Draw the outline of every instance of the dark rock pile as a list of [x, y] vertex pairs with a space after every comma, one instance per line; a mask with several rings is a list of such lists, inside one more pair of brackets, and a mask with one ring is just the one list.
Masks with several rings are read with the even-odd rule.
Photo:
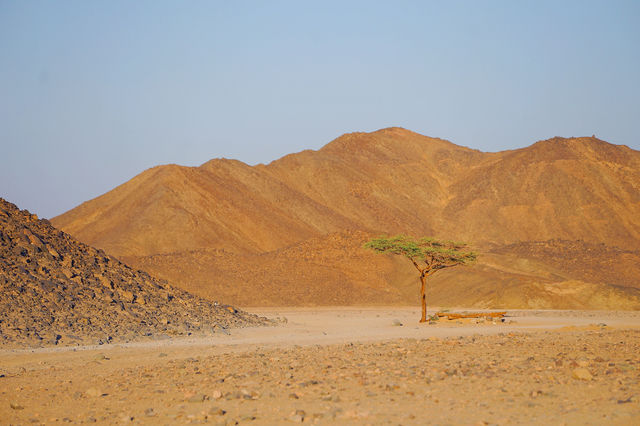
[[102, 251], [81, 243], [37, 217], [0, 198], [0, 347], [27, 347], [57, 345], [96, 344], [173, 336], [205, 335], [232, 327], [255, 326], [267, 323], [266, 319], [240, 311], [230, 306], [216, 304], [176, 288], [141, 271], [134, 270]]

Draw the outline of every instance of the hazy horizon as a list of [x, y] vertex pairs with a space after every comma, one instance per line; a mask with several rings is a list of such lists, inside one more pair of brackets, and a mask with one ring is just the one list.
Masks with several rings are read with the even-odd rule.
[[631, 1], [510, 3], [501, 1], [432, 3], [406, 2], [383, 5], [364, 2], [305, 4], [293, 2], [247, 3], [98, 2], [14, 3], [0, 0], [0, 138], [3, 154], [0, 163], [0, 196], [45, 218], [58, 215], [125, 182], [147, 168], [168, 163], [195, 166], [217, 157], [233, 158], [250, 164], [267, 163], [289, 153], [318, 148], [344, 133], [397, 126], [487, 152], [520, 148], [549, 137], [591, 136], [640, 150], [640, 131], [635, 123], [640, 113], [640, 3]]

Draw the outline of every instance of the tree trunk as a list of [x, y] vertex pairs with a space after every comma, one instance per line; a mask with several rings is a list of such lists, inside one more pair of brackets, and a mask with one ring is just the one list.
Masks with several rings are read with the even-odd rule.
[[421, 282], [421, 299], [422, 313], [420, 321], [420, 323], [423, 323], [427, 321], [426, 316], [427, 312], [426, 305], [426, 276], [425, 276], [421, 274], [420, 278]]

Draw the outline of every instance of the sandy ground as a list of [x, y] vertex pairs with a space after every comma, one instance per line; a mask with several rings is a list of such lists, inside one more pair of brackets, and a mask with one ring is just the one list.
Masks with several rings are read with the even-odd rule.
[[505, 322], [441, 321], [437, 324], [418, 324], [418, 308], [307, 308], [255, 309], [251, 311], [273, 318], [287, 318], [287, 322], [275, 327], [240, 329], [208, 338], [171, 340], [92, 347], [0, 351], [0, 424], [28, 424], [70, 422], [173, 424], [195, 423], [234, 424], [285, 424], [298, 423], [337, 424], [640, 424], [640, 312], [516, 311], [510, 311]]

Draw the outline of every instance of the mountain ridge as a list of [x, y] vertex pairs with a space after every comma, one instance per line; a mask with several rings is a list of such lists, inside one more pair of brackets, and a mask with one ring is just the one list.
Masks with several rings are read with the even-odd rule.
[[[631, 205], [640, 217], [639, 175], [640, 154], [624, 146], [616, 146], [591, 138], [558, 138], [537, 142], [529, 147], [498, 153], [484, 153], [398, 128], [389, 128], [370, 133], [351, 133], [338, 138], [316, 151], [308, 150], [285, 156], [266, 165], [251, 166], [236, 160], [214, 159], [195, 167], [168, 165], [149, 169], [111, 191], [53, 219], [53, 223], [91, 243], [104, 246], [114, 253], [157, 253], [176, 248], [209, 247], [212, 240], [228, 240], [238, 250], [271, 250], [304, 238], [341, 229], [361, 227], [368, 230], [398, 232], [434, 233], [439, 227], [456, 237], [476, 241], [485, 239], [468, 228], [484, 227], [472, 220], [487, 204], [502, 205], [502, 212], [494, 210], [494, 215], [503, 216], [509, 210], [527, 205], [531, 214], [546, 214], [541, 207], [550, 202], [560, 208], [565, 204], [590, 206], [596, 201], [613, 215], [634, 238], [622, 242], [638, 248], [640, 222], [621, 217], [620, 211]], [[559, 237], [572, 239], [591, 238], [580, 231], [587, 224], [550, 223], [544, 225], [548, 232], [521, 232], [517, 238], [507, 238], [496, 228], [490, 238], [502, 242]], [[138, 229], [160, 227], [159, 221], [182, 223], [181, 234], [190, 234], [192, 243], [181, 244], [179, 235], [164, 235], [165, 242], [150, 244], [141, 236], [126, 238]], [[616, 185], [628, 188], [626, 198], [615, 204], [595, 200], [589, 189], [595, 188], [607, 198], [618, 191]], [[286, 231], [295, 236], [267, 242], [268, 237], [252, 238], [278, 222], [283, 224], [280, 234]], [[437, 213], [429, 217], [429, 224], [415, 214], [416, 207], [442, 211], [447, 221], [459, 215], [456, 226], [447, 226]], [[244, 224], [240, 227], [214, 220], [207, 228], [194, 223], [214, 214], [216, 218], [232, 215]], [[602, 182], [616, 178], [609, 186], [586, 180], [591, 172], [603, 176]], [[538, 179], [534, 188], [522, 178], [526, 175]], [[500, 201], [495, 197], [503, 186], [510, 186]], [[607, 237], [601, 228], [593, 233], [603, 242]], [[260, 211], [265, 218], [261, 220], [252, 211]], [[624, 240], [623, 229], [616, 229], [616, 233]], [[562, 201], [565, 195], [573, 196], [574, 200]], [[129, 196], [141, 188], [147, 192]], [[578, 195], [572, 188], [586, 189]], [[517, 237], [517, 226], [509, 225]], [[556, 235], [562, 227], [570, 231]], [[118, 216], [114, 209], [122, 210], [125, 214]], [[461, 234], [453, 228], [466, 229]]]
[[[212, 159], [196, 167], [161, 166], [145, 171], [119, 187], [56, 218], [51, 221], [80, 240], [150, 267], [150, 271], [167, 273], [163, 266], [143, 259], [171, 253], [186, 260], [185, 254], [205, 250], [223, 250], [245, 256], [244, 261], [307, 241], [350, 230], [374, 234], [408, 233], [468, 241], [480, 249], [529, 241], [566, 240], [620, 247], [627, 250], [640, 250], [640, 152], [591, 137], [547, 139], [519, 149], [490, 154], [399, 128], [388, 128], [369, 133], [357, 132], [340, 136], [319, 149], [290, 154], [266, 164], [252, 166], [236, 160]], [[205, 263], [223, 261], [207, 255], [202, 264], [188, 260], [191, 266], [215, 273], [217, 266]], [[283, 268], [275, 259], [264, 267]], [[334, 272], [319, 268], [317, 278]], [[171, 276], [186, 284], [189, 271], [184, 278]], [[358, 281], [352, 274], [349, 283]]]

